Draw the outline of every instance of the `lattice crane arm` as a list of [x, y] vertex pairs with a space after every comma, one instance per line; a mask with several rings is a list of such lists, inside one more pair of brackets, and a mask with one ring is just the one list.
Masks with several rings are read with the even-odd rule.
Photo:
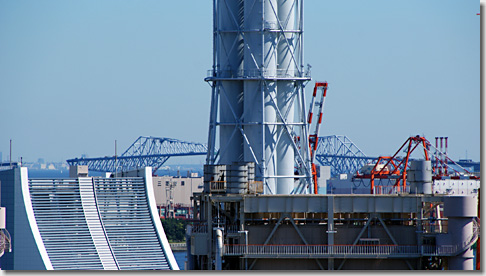
[[[317, 150], [318, 143], [319, 137], [318, 137], [320, 126], [322, 122], [323, 112], [323, 108], [325, 101], [328, 86], [328, 82], [316, 82], [314, 88], [309, 110], [308, 118], [307, 122], [310, 130], [314, 127], [314, 132], [309, 132], [309, 139], [310, 155], [312, 170], [312, 176], [314, 184], [314, 193], [317, 194], [318, 192], [317, 173], [317, 169], [315, 163], [315, 154]], [[319, 117], [314, 121], [314, 125], [312, 123], [314, 115]], [[316, 103], [315, 101], [318, 96], [321, 100]], [[322, 89], [322, 94], [317, 92]]]

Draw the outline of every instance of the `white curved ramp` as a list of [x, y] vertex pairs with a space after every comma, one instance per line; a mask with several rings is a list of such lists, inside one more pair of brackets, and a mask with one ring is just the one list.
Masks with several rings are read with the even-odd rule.
[[45, 248], [48, 258], [43, 258], [47, 268], [60, 269], [131, 270], [175, 270], [179, 269], [167, 240], [158, 216], [154, 216], [155, 201], [153, 195], [151, 179], [151, 168], [146, 168], [144, 177], [116, 178], [41, 179], [32, 179], [28, 181], [28, 191], [23, 189], [24, 194], [30, 198], [30, 202], [26, 202], [26, 210], [32, 210], [30, 221], [32, 230], [37, 227], [40, 238], [35, 239], [39, 248]]

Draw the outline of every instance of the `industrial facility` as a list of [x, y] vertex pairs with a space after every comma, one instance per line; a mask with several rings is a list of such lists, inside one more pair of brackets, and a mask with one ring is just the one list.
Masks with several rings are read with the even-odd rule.
[[[17, 163], [0, 163], [1, 204], [0, 211], [0, 255], [1, 269], [20, 270], [238, 270], [480, 270], [480, 164], [467, 160], [455, 161], [448, 157], [448, 137], [435, 137], [435, 143], [420, 135], [406, 137], [393, 155], [371, 157], [366, 155], [345, 135], [320, 136], [320, 130], [327, 93], [332, 93], [332, 84], [324, 81], [311, 82], [310, 68], [304, 65], [304, 23], [303, 0], [213, 0], [213, 64], [204, 80], [211, 86], [211, 102], [207, 145], [164, 137], [140, 136], [121, 155], [117, 154], [116, 141], [114, 156], [69, 159], [70, 178], [58, 179], [29, 178], [28, 169]], [[186, 177], [155, 175], [170, 157], [207, 156], [202, 176], [189, 172]], [[187, 253], [184, 267], [179, 266], [160, 221], [167, 218], [184, 220], [188, 225], [185, 232]], [[307, 84], [314, 87], [309, 105], [304, 94]], [[89, 176], [90, 171], [107, 173], [102, 176]]]
[[[424, 136], [409, 137], [395, 155], [380, 157], [352, 176], [366, 186], [362, 194], [331, 189], [331, 193], [320, 194], [314, 164], [318, 135], [310, 132], [311, 116], [305, 113], [304, 86], [311, 78], [303, 65], [303, 1], [268, 0], [258, 1], [238, 1], [214, 0], [213, 67], [206, 79], [212, 87], [207, 161], [204, 170], [204, 189], [202, 193], [194, 193], [195, 223], [187, 229], [188, 251], [187, 268], [198, 270], [306, 270], [310, 269], [331, 270], [357, 269], [362, 270], [417, 270], [432, 269], [473, 270], [473, 247], [479, 236], [478, 202], [480, 178], [466, 171], [454, 173], [447, 171], [447, 153], [434, 147]], [[422, 159], [411, 159], [411, 153], [416, 149], [423, 152]], [[461, 194], [448, 193], [465, 184], [470, 188], [463, 188]], [[405, 149], [406, 157], [397, 156]], [[328, 86], [324, 85], [324, 97]]]

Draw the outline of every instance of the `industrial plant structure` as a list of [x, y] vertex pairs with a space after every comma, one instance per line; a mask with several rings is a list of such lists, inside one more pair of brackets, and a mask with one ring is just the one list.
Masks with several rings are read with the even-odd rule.
[[304, 83], [310, 80], [309, 72], [304, 72], [303, 59], [303, 10], [301, 1], [214, 1], [213, 51], [213, 67], [206, 79], [212, 86], [207, 165], [228, 165], [251, 162], [255, 164], [255, 178], [263, 183], [265, 194], [291, 194], [294, 190], [295, 178], [299, 178], [298, 191], [309, 190], [312, 177], [308, 143], [307, 139], [296, 140], [295, 136], [307, 137], [306, 117], [304, 95]]
[[[187, 228], [188, 259], [186, 268], [198, 270], [249, 270], [254, 269], [291, 270], [324, 269], [328, 270], [351, 269], [436, 269], [473, 270], [473, 247], [479, 236], [478, 203], [478, 189], [459, 196], [449, 194], [446, 189], [438, 188], [437, 181], [448, 179], [461, 183], [471, 180], [479, 186], [478, 176], [445, 174], [434, 165], [445, 156], [441, 151], [431, 155], [429, 142], [423, 137], [409, 137], [407, 158], [383, 157], [371, 165], [370, 170], [357, 176], [370, 182], [367, 194], [316, 194], [312, 178], [310, 144], [303, 93], [305, 84], [311, 78], [303, 69], [303, 0], [213, 0], [213, 68], [206, 79], [212, 87], [207, 163], [204, 169], [204, 191], [193, 195], [196, 222]], [[417, 148], [424, 152], [424, 158], [411, 160], [409, 153]]]
[[[311, 80], [309, 69], [303, 67], [303, 0], [213, 0], [213, 66], [206, 79], [212, 90], [207, 146], [167, 138], [139, 137], [122, 156], [68, 159], [75, 177], [70, 179], [28, 179], [27, 168], [16, 167], [0, 171], [2, 205], [7, 209], [7, 228], [15, 249], [2, 257], [2, 269], [179, 269], [161, 225], [162, 205], [157, 211], [155, 191], [166, 192], [164, 216], [175, 217], [173, 206], [175, 185], [187, 189], [186, 182], [160, 177], [153, 187], [153, 172], [172, 156], [207, 155], [202, 186], [191, 195], [193, 213], [186, 231], [187, 255], [186, 270], [344, 270], [348, 269], [367, 270], [474, 270], [473, 247], [480, 239], [479, 211], [480, 177], [469, 172], [448, 170], [447, 141], [445, 152], [436, 139], [435, 147], [423, 136], [410, 136], [395, 155], [372, 158], [366, 156], [343, 135], [323, 139], [309, 129], [311, 115], [306, 112], [304, 87]], [[314, 159], [326, 165], [330, 175], [336, 177], [319, 189]], [[86, 165], [91, 170], [112, 172], [112, 177], [88, 177], [88, 169], [77, 165]], [[410, 158], [415, 149], [424, 153], [422, 158]], [[323, 98], [328, 88], [327, 82], [318, 82], [324, 89]], [[321, 118], [324, 98], [319, 103]]]

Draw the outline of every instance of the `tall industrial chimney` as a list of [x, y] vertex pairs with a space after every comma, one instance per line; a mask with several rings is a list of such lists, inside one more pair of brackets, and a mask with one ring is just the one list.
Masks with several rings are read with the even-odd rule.
[[213, 68], [206, 79], [212, 85], [212, 91], [207, 160], [208, 165], [255, 162], [255, 179], [263, 182], [265, 194], [279, 194], [306, 193], [310, 191], [311, 175], [304, 95], [304, 85], [311, 77], [304, 73], [303, 60], [303, 0], [213, 0]]

